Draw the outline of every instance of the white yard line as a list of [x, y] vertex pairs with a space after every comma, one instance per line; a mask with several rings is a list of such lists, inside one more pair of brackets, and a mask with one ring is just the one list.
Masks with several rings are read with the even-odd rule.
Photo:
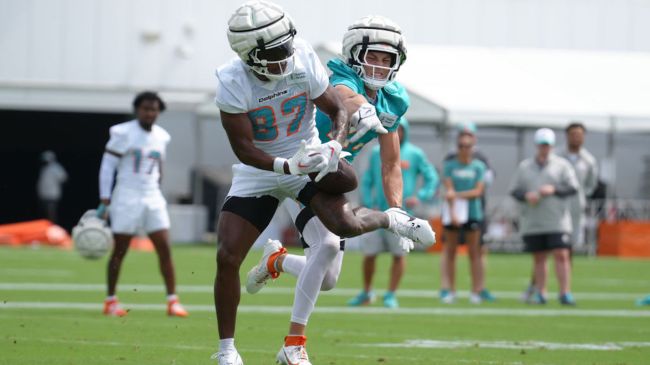
[[407, 340], [401, 343], [386, 343], [364, 344], [358, 345], [362, 347], [406, 348], [452, 349], [469, 348], [494, 349], [537, 350], [574, 350], [597, 351], [620, 351], [629, 348], [650, 347], [650, 342], [619, 342], [597, 343], [558, 343], [535, 341], [492, 341], [470, 340], [457, 341], [412, 339], [414, 340]]
[[[456, 316], [498, 316], [521, 317], [559, 316], [572, 317], [612, 317], [635, 318], [650, 318], [650, 311], [638, 310], [606, 310], [570, 308], [566, 309], [506, 308], [407, 308], [391, 309], [379, 307], [348, 307], [322, 306], [316, 308], [315, 313], [336, 314], [375, 315], [383, 314], [398, 315], [433, 315]], [[59, 302], [19, 302], [5, 301], [0, 303], [0, 310], [45, 310], [52, 309], [101, 311], [103, 303]], [[286, 306], [241, 305], [238, 310], [242, 313], [287, 314], [291, 312], [291, 306]], [[166, 305], [162, 304], [135, 304], [123, 303], [124, 308], [135, 311], [165, 311]], [[184, 305], [191, 312], [214, 312], [214, 305]]]
[[[180, 350], [199, 351], [207, 353], [206, 358], [211, 353], [216, 351], [216, 346], [182, 345], [156, 342], [154, 343], [139, 342], [135, 343], [130, 342], [87, 340], [63, 339], [40, 338], [22, 337], [12, 337], [11, 339], [19, 341], [25, 341], [55, 344], [69, 344], [85, 346], [126, 347], [131, 347], [135, 346], [140, 347], [174, 349]], [[340, 354], [329, 354], [329, 356], [334, 356], [340, 358], [372, 359], [380, 357], [384, 357], [390, 360], [416, 361], [421, 359], [420, 357], [397, 355], [393, 354], [384, 356], [380, 354], [373, 355], [357, 354], [342, 355]], [[518, 361], [511, 362], [497, 361], [483, 361], [460, 359], [456, 359], [454, 362], [472, 364], [477, 365], [481, 364], [486, 365], [523, 365], [523, 363]], [[271, 352], [255, 347], [256, 348], [239, 347], [240, 353], [264, 353], [269, 354], [269, 358], [273, 358], [275, 354], [274, 350]], [[431, 360], [441, 360], [432, 358], [430, 356], [426, 357]], [[359, 345], [363, 347], [367, 345]]]
[[34, 277], [38, 278], [47, 277], [73, 277], [75, 273], [73, 270], [57, 269], [49, 269], [27, 268], [0, 268], [0, 276], [8, 276], [10, 275], [24, 277]]
[[[15, 291], [57, 291], [80, 292], [93, 292], [106, 290], [105, 284], [58, 283], [0, 283], [0, 290]], [[574, 296], [581, 300], [608, 301], [630, 301], [643, 297], [646, 293], [618, 293], [586, 292], [575, 292]], [[403, 289], [398, 291], [398, 296], [406, 298], [426, 298], [437, 299], [437, 290], [425, 290]], [[163, 285], [139, 284], [119, 284], [119, 290], [159, 293], [163, 290]], [[214, 287], [206, 285], [180, 285], [177, 290], [181, 293], [212, 293]], [[351, 297], [358, 294], [359, 289], [353, 288], [337, 288], [331, 291], [322, 292], [323, 295]], [[261, 292], [267, 294], [293, 294], [295, 288], [289, 287], [267, 287]], [[509, 299], [518, 299], [522, 293], [510, 291], [496, 291], [492, 293], [498, 298]], [[467, 291], [459, 291], [458, 296], [462, 298], [470, 296]], [[554, 298], [557, 293], [549, 293], [549, 298]]]

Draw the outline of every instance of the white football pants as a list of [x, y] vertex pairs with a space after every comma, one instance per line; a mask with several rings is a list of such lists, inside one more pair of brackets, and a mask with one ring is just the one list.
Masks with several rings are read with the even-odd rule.
[[295, 323], [306, 325], [310, 316], [314, 309], [320, 290], [331, 290], [337, 282], [340, 272], [344, 253], [340, 248], [340, 237], [329, 231], [316, 216], [307, 222], [302, 233], [303, 238], [310, 247], [305, 249], [305, 256], [288, 254], [285, 258], [282, 265], [284, 271], [298, 278], [296, 285], [291, 321]]

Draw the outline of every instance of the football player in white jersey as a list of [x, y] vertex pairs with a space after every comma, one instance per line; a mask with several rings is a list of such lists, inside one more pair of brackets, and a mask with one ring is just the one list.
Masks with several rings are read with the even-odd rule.
[[[327, 194], [319, 191], [306, 173], [336, 171], [342, 147], [341, 143], [346, 141], [349, 128], [347, 112], [333, 87], [329, 85], [327, 73], [309, 44], [295, 37], [296, 31], [290, 18], [280, 7], [267, 1], [255, 0], [241, 5], [229, 20], [228, 38], [231, 47], [240, 57], [217, 69], [217, 87], [215, 101], [219, 107], [222, 124], [228, 136], [232, 148], [241, 163], [233, 166], [233, 182], [219, 217], [218, 232], [217, 270], [214, 293], [220, 340], [219, 351], [213, 357], [221, 364], [239, 365], [243, 362], [234, 345], [235, 322], [240, 295], [239, 268], [252, 245], [271, 220], [280, 200], [287, 198], [294, 199], [311, 208], [320, 219], [323, 232], [330, 235], [338, 250], [339, 236], [351, 237], [380, 228], [386, 228], [416, 237], [423, 229], [413, 227], [411, 217], [359, 208], [352, 209], [342, 194]], [[321, 145], [316, 127], [314, 104], [332, 120], [332, 140]], [[304, 336], [289, 339], [291, 354], [278, 359], [281, 363], [310, 364], [301, 342]], [[327, 259], [334, 260], [336, 253]]]
[[[137, 95], [133, 102], [136, 119], [110, 127], [110, 138], [106, 146], [99, 173], [100, 203], [97, 214], [105, 218], [108, 212], [115, 243], [108, 265], [108, 295], [104, 304], [104, 315], [124, 317], [127, 313], [120, 305], [116, 296], [116, 287], [122, 262], [128, 250], [131, 239], [141, 229], [145, 231], [153, 243], [159, 259], [160, 269], [165, 283], [167, 294], [167, 314], [171, 316], [186, 317], [189, 313], [180, 305], [175, 289], [175, 276], [169, 240], [169, 231], [170, 223], [165, 201], [159, 186], [162, 175], [162, 164], [167, 146], [171, 138], [165, 130], [154, 124], [160, 113], [165, 110], [165, 105], [161, 98], [154, 92], [145, 91]], [[117, 169], [117, 181], [113, 190], [114, 177]]]

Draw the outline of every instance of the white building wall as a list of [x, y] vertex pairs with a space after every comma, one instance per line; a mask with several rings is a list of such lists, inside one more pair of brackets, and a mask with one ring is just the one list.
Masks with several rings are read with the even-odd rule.
[[[174, 198], [190, 193], [189, 174], [192, 166], [229, 164], [236, 161], [222, 128], [211, 113], [197, 115], [193, 109], [213, 90], [215, 68], [234, 55], [229, 48], [225, 34], [228, 18], [242, 0], [0, 0], [0, 108], [81, 111], [110, 111], [129, 112], [131, 100], [135, 92], [147, 88], [161, 90], [171, 109], [161, 117], [161, 123], [173, 135], [162, 189]], [[381, 0], [365, 1], [333, 0], [327, 1], [277, 0], [294, 18], [300, 36], [315, 44], [340, 40], [348, 24], [361, 16], [371, 13], [388, 15], [402, 26], [409, 44], [469, 45], [495, 47], [553, 48], [650, 52], [650, 0]]]
[[[88, 84], [100, 87], [135, 90], [145, 88], [188, 90], [211, 90], [213, 69], [233, 55], [226, 42], [225, 31], [229, 15], [242, 2], [229, 0], [0, 0], [0, 83], [17, 82], [68, 84]], [[355, 19], [369, 13], [387, 14], [401, 25], [410, 43], [512, 47], [557, 48], [603, 50], [650, 51], [650, 0], [430, 0], [318, 1], [278, 0], [294, 18], [300, 35], [315, 44], [339, 40], [348, 24]]]

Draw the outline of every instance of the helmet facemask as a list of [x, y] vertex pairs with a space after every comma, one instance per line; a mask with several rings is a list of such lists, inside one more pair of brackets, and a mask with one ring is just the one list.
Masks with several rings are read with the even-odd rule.
[[257, 47], [251, 50], [248, 54], [248, 66], [256, 73], [272, 81], [280, 80], [290, 75], [293, 71], [295, 66], [294, 55], [293, 38], [296, 31], [293, 31], [265, 44], [260, 38]]
[[[398, 50], [391, 46], [383, 44], [370, 44], [365, 46], [361, 45], [355, 48], [352, 55], [355, 61], [353, 67], [357, 73], [362, 79], [367, 87], [373, 90], [378, 90], [385, 86], [394, 79], [399, 68], [400, 64], [399, 60], [400, 54]], [[368, 61], [367, 57], [369, 52], [380, 52], [389, 55], [391, 59], [389, 67], [374, 64]]]

